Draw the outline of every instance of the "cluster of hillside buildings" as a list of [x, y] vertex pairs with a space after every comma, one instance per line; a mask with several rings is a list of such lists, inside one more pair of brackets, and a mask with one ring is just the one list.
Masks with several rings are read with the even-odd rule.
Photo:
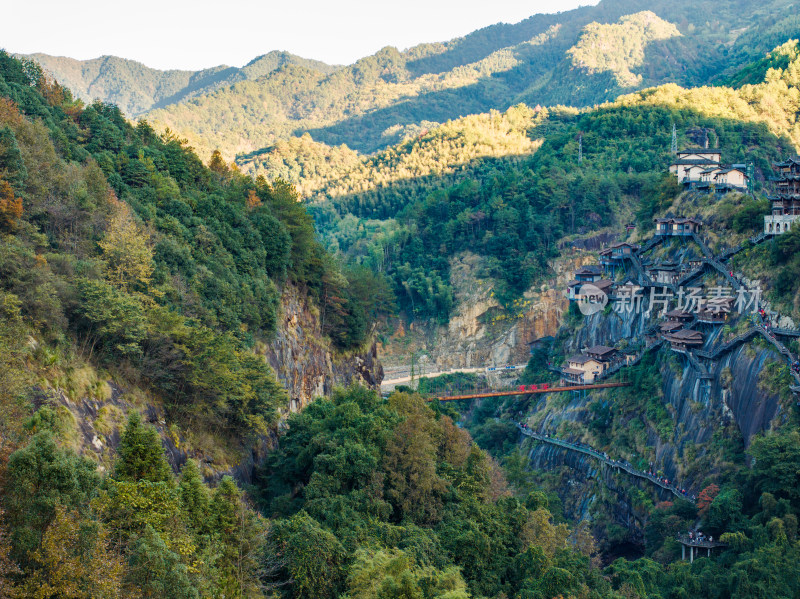
[[771, 203], [771, 213], [765, 217], [765, 225], [764, 232], [769, 235], [779, 234], [788, 231], [793, 223], [800, 217], [800, 156], [795, 156], [775, 165], [779, 175], [772, 179], [772, 192], [767, 196]]
[[[749, 180], [746, 164], [721, 165], [721, 154], [719, 150], [704, 148], [691, 148], [677, 152], [676, 159], [670, 166], [670, 170], [685, 187], [709, 192], [724, 193], [731, 191], [746, 192], [749, 188]], [[789, 231], [792, 225], [800, 216], [800, 156], [795, 156], [774, 165], [778, 175], [771, 179], [772, 190], [768, 197], [771, 203], [771, 213], [764, 218], [764, 234], [775, 235]]]
[[[719, 150], [691, 149], [679, 152], [670, 169], [685, 186], [710, 192], [747, 191], [749, 183], [745, 165], [721, 166]], [[623, 266], [625, 260], [636, 257], [641, 246], [627, 242], [616, 242], [599, 251], [599, 264], [581, 266], [574, 274], [574, 279], [567, 283], [567, 296], [572, 301], [594, 301], [592, 297], [584, 297], [585, 293], [604, 294], [613, 301], [619, 285], [627, 285], [632, 280], [629, 276], [618, 283], [614, 280], [616, 268]], [[690, 328], [694, 322], [716, 325], [725, 323], [734, 305], [734, 298], [717, 298], [713, 304], [700, 305], [693, 312], [677, 309], [665, 312], [654, 338], [647, 342], [660, 338], [668, 342], [674, 351], [685, 352], [703, 346], [705, 333]], [[793, 223], [800, 218], [800, 156], [795, 156], [774, 165], [778, 175], [772, 179], [771, 193], [767, 196], [771, 203], [771, 213], [765, 217], [764, 231], [765, 235], [776, 235], [789, 231]], [[612, 347], [597, 345], [568, 358], [560, 368], [564, 384], [591, 384], [606, 376], [618, 366], [629, 364], [636, 359], [635, 354], [622, 352]], [[653, 263], [643, 267], [648, 277], [656, 284], [676, 285], [686, 273], [701, 267], [702, 259], [679, 264], [667, 261]], [[690, 237], [702, 231], [703, 223], [696, 218], [669, 217], [655, 219], [654, 236]]]
[[677, 176], [677, 180], [685, 186], [697, 189], [722, 193], [729, 191], [747, 191], [749, 181], [746, 164], [721, 165], [721, 154], [719, 150], [704, 148], [693, 148], [677, 152], [676, 160], [670, 165], [670, 171]]

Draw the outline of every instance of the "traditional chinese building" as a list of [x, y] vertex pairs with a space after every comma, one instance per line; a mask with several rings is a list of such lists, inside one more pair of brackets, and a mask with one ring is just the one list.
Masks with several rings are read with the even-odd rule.
[[674, 332], [664, 333], [664, 338], [669, 342], [672, 349], [679, 351], [685, 351], [703, 346], [704, 337], [701, 332], [688, 329], [682, 329]]
[[677, 153], [676, 160], [670, 166], [670, 172], [676, 175], [678, 182], [690, 187], [700, 190], [720, 192], [731, 191], [743, 191], [747, 189], [749, 180], [745, 165], [724, 165], [720, 163], [721, 151], [705, 148], [690, 148]]
[[656, 224], [655, 235], [674, 236], [690, 236], [694, 233], [698, 233], [703, 224], [699, 219], [692, 218], [667, 217], [669, 218], [658, 218], [653, 220]]
[[709, 300], [701, 309], [697, 311], [697, 318], [699, 322], [710, 324], [723, 324], [727, 321], [734, 304], [734, 298], [730, 297], [722, 297]]
[[582, 267], [574, 272], [575, 280], [582, 282], [594, 282], [600, 280], [602, 277], [601, 268], [596, 265], [587, 265]]
[[627, 242], [617, 242], [600, 251], [599, 255], [600, 259], [600, 264], [604, 266], [618, 266], [627, 257], [629, 257], [634, 254], [639, 249], [638, 245]]
[[[601, 279], [590, 282], [575, 280], [569, 281], [567, 285], [567, 292], [569, 301], [589, 301], [598, 302], [602, 301], [599, 296], [603, 294], [610, 296], [614, 285], [614, 281], [607, 279]], [[581, 290], [584, 285], [590, 285], [595, 288], [591, 294], [582, 293]]]
[[592, 383], [601, 376], [606, 369], [607, 364], [583, 354], [570, 357], [567, 361], [567, 367], [562, 369], [565, 380], [571, 382]]
[[665, 313], [665, 317], [667, 320], [667, 322], [673, 322], [684, 323], [688, 322], [692, 320], [692, 314], [683, 310], [675, 309]]
[[771, 214], [765, 217], [764, 232], [772, 235], [784, 233], [790, 229], [792, 225], [800, 216], [800, 156], [789, 157], [786, 161], [774, 165], [779, 175], [772, 180], [773, 185], [772, 194], [767, 196], [771, 203]]
[[566, 366], [562, 370], [564, 381], [570, 383], [593, 383], [599, 378], [613, 365], [614, 359], [617, 353], [616, 349], [611, 347], [599, 345], [588, 349], [582, 354], [576, 355], [568, 358]]
[[584, 353], [591, 358], [595, 359], [603, 363], [610, 363], [617, 354], [617, 350], [612, 347], [602, 345], [598, 345], [586, 349]]
[[680, 269], [678, 265], [673, 262], [664, 262], [652, 266], [647, 269], [647, 274], [654, 282], [658, 283], [673, 284], [677, 282], [680, 277]]
[[669, 167], [670, 172], [676, 175], [679, 183], [686, 183], [700, 180], [699, 175], [699, 171], [720, 166], [721, 152], [718, 150], [703, 148], [690, 148], [677, 152], [676, 160]]

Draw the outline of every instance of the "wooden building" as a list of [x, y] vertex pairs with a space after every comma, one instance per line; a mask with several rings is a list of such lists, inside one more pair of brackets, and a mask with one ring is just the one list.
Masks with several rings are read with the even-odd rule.
[[627, 242], [617, 242], [610, 245], [599, 252], [601, 266], [615, 266], [620, 264], [627, 257], [629, 257], [637, 252], [639, 248], [638, 245]]
[[692, 320], [692, 314], [683, 310], [675, 309], [665, 313], [665, 317], [668, 322], [673, 322], [684, 323], [688, 322]]
[[682, 329], [677, 331], [664, 334], [664, 338], [669, 342], [672, 349], [679, 351], [685, 351], [692, 349], [699, 348], [704, 343], [704, 337], [701, 332], [688, 329]]
[[674, 284], [679, 280], [681, 275], [680, 268], [678, 265], [672, 262], [665, 262], [648, 267], [647, 272], [648, 275], [655, 283]]
[[702, 226], [702, 222], [696, 218], [668, 217], [653, 219], [656, 225], [655, 230], [655, 235], [674, 236], [690, 236], [694, 233], [698, 233]]
[[582, 282], [592, 282], [599, 281], [602, 277], [601, 267], [594, 265], [587, 265], [579, 268], [574, 274], [575, 280]]
[[772, 179], [772, 192], [768, 197], [771, 203], [771, 213], [765, 217], [764, 232], [770, 235], [781, 234], [790, 230], [792, 225], [800, 216], [800, 156], [794, 156], [780, 163], [773, 165], [778, 172], [778, 176]]
[[[567, 282], [567, 296], [570, 301], [580, 301], [603, 302], [599, 295], [604, 294], [610, 297], [614, 285], [614, 281], [607, 279], [602, 279], [591, 282], [581, 281], [576, 279]], [[592, 292], [589, 296], [581, 292], [584, 285], [590, 285], [597, 289]]]
[[728, 319], [734, 305], [734, 298], [730, 297], [721, 298], [708, 300], [701, 310], [697, 310], [697, 318], [699, 322], [710, 324], [724, 324]]

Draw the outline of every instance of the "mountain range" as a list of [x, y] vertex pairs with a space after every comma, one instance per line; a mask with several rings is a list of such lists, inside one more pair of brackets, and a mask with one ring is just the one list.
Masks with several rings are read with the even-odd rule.
[[800, 32], [800, 23], [790, 0], [713, 2], [709, 0], [679, 1], [603, 0], [599, 4], [556, 14], [539, 14], [515, 24], [497, 24], [447, 42], [422, 44], [402, 51], [389, 46], [348, 66], [338, 67], [280, 52], [265, 54], [241, 68], [219, 66], [199, 71], [158, 71], [132, 61], [108, 56], [84, 62], [38, 54], [30, 56], [80, 97], [116, 103], [128, 116], [147, 119], [156, 129], [168, 128], [186, 138], [205, 157], [218, 148], [228, 160], [307, 132], [317, 141], [330, 145], [344, 144], [366, 154], [389, 146], [436, 123], [493, 109], [504, 110], [515, 104], [588, 106], [615, 98], [618, 94], [669, 82], [687, 85], [725, 82], [730, 75]]

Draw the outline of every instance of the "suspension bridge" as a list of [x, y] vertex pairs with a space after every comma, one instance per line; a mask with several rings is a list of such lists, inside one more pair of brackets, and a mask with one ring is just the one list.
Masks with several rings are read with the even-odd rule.
[[629, 386], [631, 382], [607, 382], [605, 383], [594, 383], [579, 385], [565, 385], [544, 383], [536, 385], [521, 385], [511, 388], [493, 389], [489, 388], [479, 389], [449, 389], [443, 392], [437, 392], [427, 399], [430, 401], [454, 401], [461, 400], [536, 394], [566, 392], [579, 392], [596, 389], [615, 388]]

